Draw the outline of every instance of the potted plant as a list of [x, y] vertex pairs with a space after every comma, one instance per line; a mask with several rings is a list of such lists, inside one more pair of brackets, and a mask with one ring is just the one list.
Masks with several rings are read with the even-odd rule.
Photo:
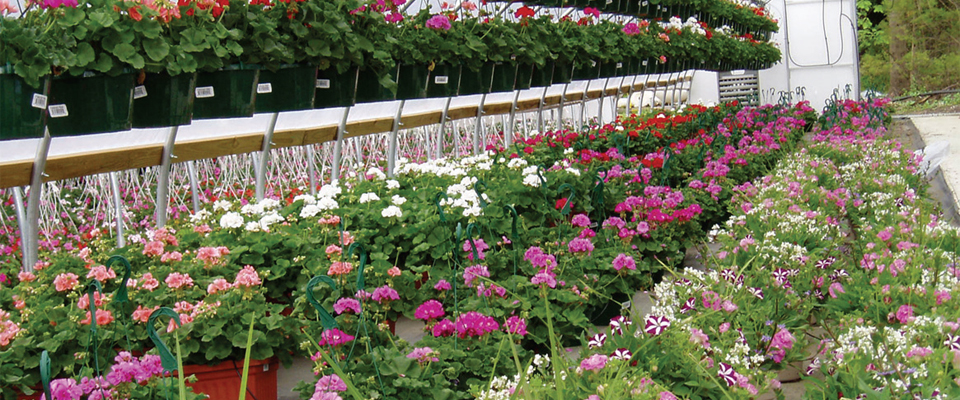
[[48, 77], [55, 62], [53, 58], [58, 55], [55, 50], [58, 43], [50, 36], [42, 34], [42, 30], [37, 26], [25, 24], [22, 18], [6, 16], [7, 10], [0, 10], [0, 28], [4, 33], [0, 37], [0, 122], [0, 140], [7, 139], [38, 137], [42, 135], [46, 120], [46, 102], [49, 89]]
[[306, 63], [317, 66], [318, 72], [315, 88], [314, 108], [321, 108], [355, 105], [358, 71], [358, 66], [363, 63], [365, 53], [372, 53], [374, 49], [372, 41], [358, 34], [355, 28], [358, 17], [346, 11], [358, 9], [360, 3], [355, 1], [332, 1], [330, 2], [306, 2], [300, 3], [302, 19], [299, 26], [294, 22], [289, 22], [291, 31], [298, 31], [295, 36], [299, 43], [293, 47]]
[[396, 9], [396, 5], [392, 1], [390, 5], [373, 3], [368, 4], [352, 11], [354, 18], [352, 27], [358, 36], [358, 42], [361, 49], [361, 60], [358, 64], [358, 75], [356, 87], [356, 102], [371, 102], [392, 100], [396, 98], [396, 69], [397, 63], [393, 56], [395, 47], [399, 45], [397, 38], [398, 30], [396, 22], [402, 21], [403, 17]]

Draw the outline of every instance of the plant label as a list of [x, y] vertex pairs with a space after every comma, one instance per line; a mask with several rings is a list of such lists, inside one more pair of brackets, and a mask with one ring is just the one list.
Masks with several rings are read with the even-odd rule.
[[47, 102], [48, 98], [44, 95], [36, 93], [34, 93], [31, 104], [33, 108], [43, 109], [47, 109]]
[[616, 69], [621, 69], [623, 66], [622, 62], [618, 62], [617, 64], [616, 62]]
[[195, 87], [195, 98], [211, 98], [215, 96], [214, 87], [210, 86], [203, 87]]
[[439, 85], [443, 85], [448, 84], [449, 79], [448, 76], [435, 76], [434, 83]]
[[272, 84], [270, 83], [259, 83], [257, 86], [257, 94], [267, 94], [272, 93]]
[[646, 7], [649, 3], [649, 1], [643, 1], [641, 4], [641, 6]]
[[134, 87], [134, 99], [138, 99], [146, 97], [148, 96], [145, 86], [141, 85]]
[[50, 117], [55, 118], [67, 117], [69, 115], [67, 107], [65, 104], [57, 104], [55, 105], [50, 105], [48, 109]]
[[643, 60], [642, 63], [643, 66], [647, 66], [648, 64], [648, 60]]
[[329, 89], [331, 86], [331, 81], [328, 79], [317, 79], [316, 82], [316, 88], [321, 89]]

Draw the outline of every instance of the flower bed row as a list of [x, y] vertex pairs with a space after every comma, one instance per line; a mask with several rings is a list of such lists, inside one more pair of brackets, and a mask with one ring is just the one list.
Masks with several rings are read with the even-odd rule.
[[[936, 205], [924, 196], [926, 184], [916, 172], [920, 159], [894, 141], [883, 140], [886, 115], [881, 102], [839, 102], [829, 127], [815, 133], [811, 145], [779, 162], [771, 176], [735, 187], [731, 219], [710, 231], [711, 240], [720, 245], [712, 254], [707, 271], [678, 271], [657, 286], [651, 314], [611, 320], [609, 330], [590, 337], [578, 361], [550, 370], [536, 361], [522, 376], [495, 378], [482, 398], [504, 398], [515, 391], [535, 397], [580, 398], [751, 398], [770, 390], [779, 396], [778, 371], [790, 365], [806, 377], [808, 398], [955, 398], [960, 394], [957, 308], [953, 304], [959, 280], [955, 266], [959, 230], [940, 220]], [[556, 375], [566, 375], [566, 384], [553, 384]]]
[[[696, 198], [712, 202], [725, 197], [739, 180], [762, 171], [762, 165], [798, 139], [812, 112], [801, 105], [796, 108], [692, 108], [679, 115], [644, 121], [631, 119], [583, 133], [558, 132], [531, 139], [517, 147], [462, 160], [400, 165], [397, 180], [387, 180], [378, 169], [369, 170], [369, 180], [322, 187], [317, 197], [303, 195], [254, 203], [222, 200], [167, 229], [149, 231], [129, 247], [114, 252], [107, 240], [76, 241], [77, 250], [54, 254], [33, 273], [20, 273], [14, 288], [3, 288], [3, 309], [11, 311], [4, 353], [25, 362], [12, 365], [24, 386], [37, 384], [35, 369], [41, 348], [52, 353], [55, 375], [78, 373], [94, 357], [85, 346], [91, 341], [89, 301], [82, 280], [97, 280], [110, 294], [93, 294], [99, 338], [130, 338], [135, 351], [147, 350], [147, 318], [161, 306], [172, 307], [184, 325], [164, 325], [182, 339], [181, 353], [189, 363], [210, 363], [242, 357], [248, 319], [255, 316], [253, 359], [276, 357], [288, 363], [294, 353], [314, 352], [306, 337], [320, 338], [321, 345], [344, 351], [345, 368], [356, 377], [378, 369], [382, 380], [368, 383], [364, 391], [385, 391], [405, 381], [423, 395], [451, 392], [460, 398], [490, 375], [492, 368], [503, 374], [517, 369], [513, 363], [488, 364], [502, 349], [483, 345], [511, 337], [523, 344], [517, 356], [548, 348], [559, 335], [565, 345], [575, 344], [578, 333], [592, 326], [589, 317], [606, 309], [618, 314], [624, 295], [653, 284], [663, 265], [677, 266], [689, 241], [700, 235], [703, 216], [722, 218], [722, 207], [698, 205]], [[402, 315], [426, 321], [432, 334], [417, 347], [429, 347], [442, 353], [442, 370], [428, 386], [401, 378], [410, 374], [411, 363], [392, 365], [409, 351], [404, 345], [384, 346], [393, 340], [389, 332], [374, 327]], [[111, 253], [126, 256], [136, 268], [129, 280], [101, 262]], [[330, 277], [308, 293], [320, 301], [313, 305], [304, 289], [312, 276]], [[704, 119], [720, 124], [713, 135], [696, 121]], [[118, 303], [120, 286], [128, 290], [130, 303]], [[337, 315], [334, 327], [315, 306]], [[561, 311], [551, 314], [541, 295]], [[125, 347], [123, 341], [110, 341], [106, 348]], [[97, 353], [103, 366], [110, 357]]]

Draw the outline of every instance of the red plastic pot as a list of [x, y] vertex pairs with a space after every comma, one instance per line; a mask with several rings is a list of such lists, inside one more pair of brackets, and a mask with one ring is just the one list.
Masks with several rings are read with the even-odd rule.
[[[207, 394], [212, 399], [239, 399], [239, 391], [243, 369], [243, 360], [237, 361], [225, 361], [213, 366], [199, 365], [190, 365], [184, 366], [184, 376], [195, 375], [198, 380], [194, 383], [187, 383], [195, 392]], [[276, 358], [263, 360], [251, 360], [250, 364], [246, 398], [252, 400], [254, 396], [258, 400], [277, 400], [277, 372], [280, 366]]]

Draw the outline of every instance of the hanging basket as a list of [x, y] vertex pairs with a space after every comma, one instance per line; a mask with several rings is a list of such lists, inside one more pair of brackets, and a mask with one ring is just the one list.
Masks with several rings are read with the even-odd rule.
[[189, 125], [193, 118], [194, 94], [196, 83], [196, 73], [190, 73], [171, 76], [164, 72], [161, 73], [148, 73], [137, 77], [137, 84], [134, 90], [133, 128], [147, 128]]
[[91, 133], [110, 132], [130, 130], [132, 126], [133, 96], [135, 80], [132, 72], [115, 76], [92, 74], [88, 76], [68, 77], [55, 77], [51, 84], [48, 102], [48, 125], [51, 135], [58, 136], [78, 135]]
[[429, 78], [427, 86], [427, 97], [435, 98], [440, 97], [449, 97], [456, 96], [459, 90], [461, 73], [461, 65], [441, 64], [436, 64]]
[[517, 75], [517, 64], [510, 62], [506, 62], [502, 63], [496, 63], [494, 67], [491, 89], [490, 90], [491, 93], [500, 92], [512, 92], [515, 86]]
[[426, 65], [399, 65], [397, 75], [397, 91], [396, 100], [418, 99], [425, 98], [426, 94], [427, 80], [430, 75], [430, 71]]
[[195, 91], [194, 119], [232, 118], [239, 117], [251, 117], [255, 109], [255, 95], [260, 70], [255, 66], [230, 66], [217, 71], [198, 73]]
[[594, 60], [590, 60], [576, 67], [573, 72], [573, 80], [590, 80], [599, 78], [600, 74], [601, 63]]
[[553, 60], [549, 60], [543, 65], [534, 65], [532, 73], [531, 87], [548, 87], [553, 83], [553, 79], [555, 62]]
[[566, 84], [571, 82], [573, 78], [574, 67], [572, 62], [566, 62], [556, 61], [555, 66], [553, 71], [553, 75], [552, 84]]
[[[396, 94], [384, 87], [380, 83], [380, 74], [376, 71], [369, 69], [360, 69], [357, 80], [356, 93], [356, 103], [391, 101], [396, 99]], [[396, 68], [386, 72], [394, 80], [396, 80]]]
[[257, 86], [256, 113], [270, 113], [313, 109], [316, 90], [317, 67], [307, 65], [286, 65], [275, 71], [261, 70]]
[[42, 137], [46, 118], [46, 109], [50, 84], [48, 79], [42, 79], [38, 88], [31, 87], [20, 77], [10, 71], [6, 71], [4, 67], [0, 67], [0, 140]]
[[318, 71], [315, 87], [314, 108], [319, 108], [344, 107], [353, 106], [356, 102], [358, 67], [352, 67], [343, 73], [339, 73], [336, 69], [331, 67], [327, 69]]
[[515, 89], [521, 90], [530, 89], [532, 86], [532, 81], [534, 68], [533, 64], [522, 64], [518, 64], [517, 71]]
[[486, 62], [479, 70], [463, 69], [461, 73], [461, 80], [459, 92], [460, 95], [471, 95], [485, 93], [489, 93], [492, 85], [494, 66], [493, 62]]

